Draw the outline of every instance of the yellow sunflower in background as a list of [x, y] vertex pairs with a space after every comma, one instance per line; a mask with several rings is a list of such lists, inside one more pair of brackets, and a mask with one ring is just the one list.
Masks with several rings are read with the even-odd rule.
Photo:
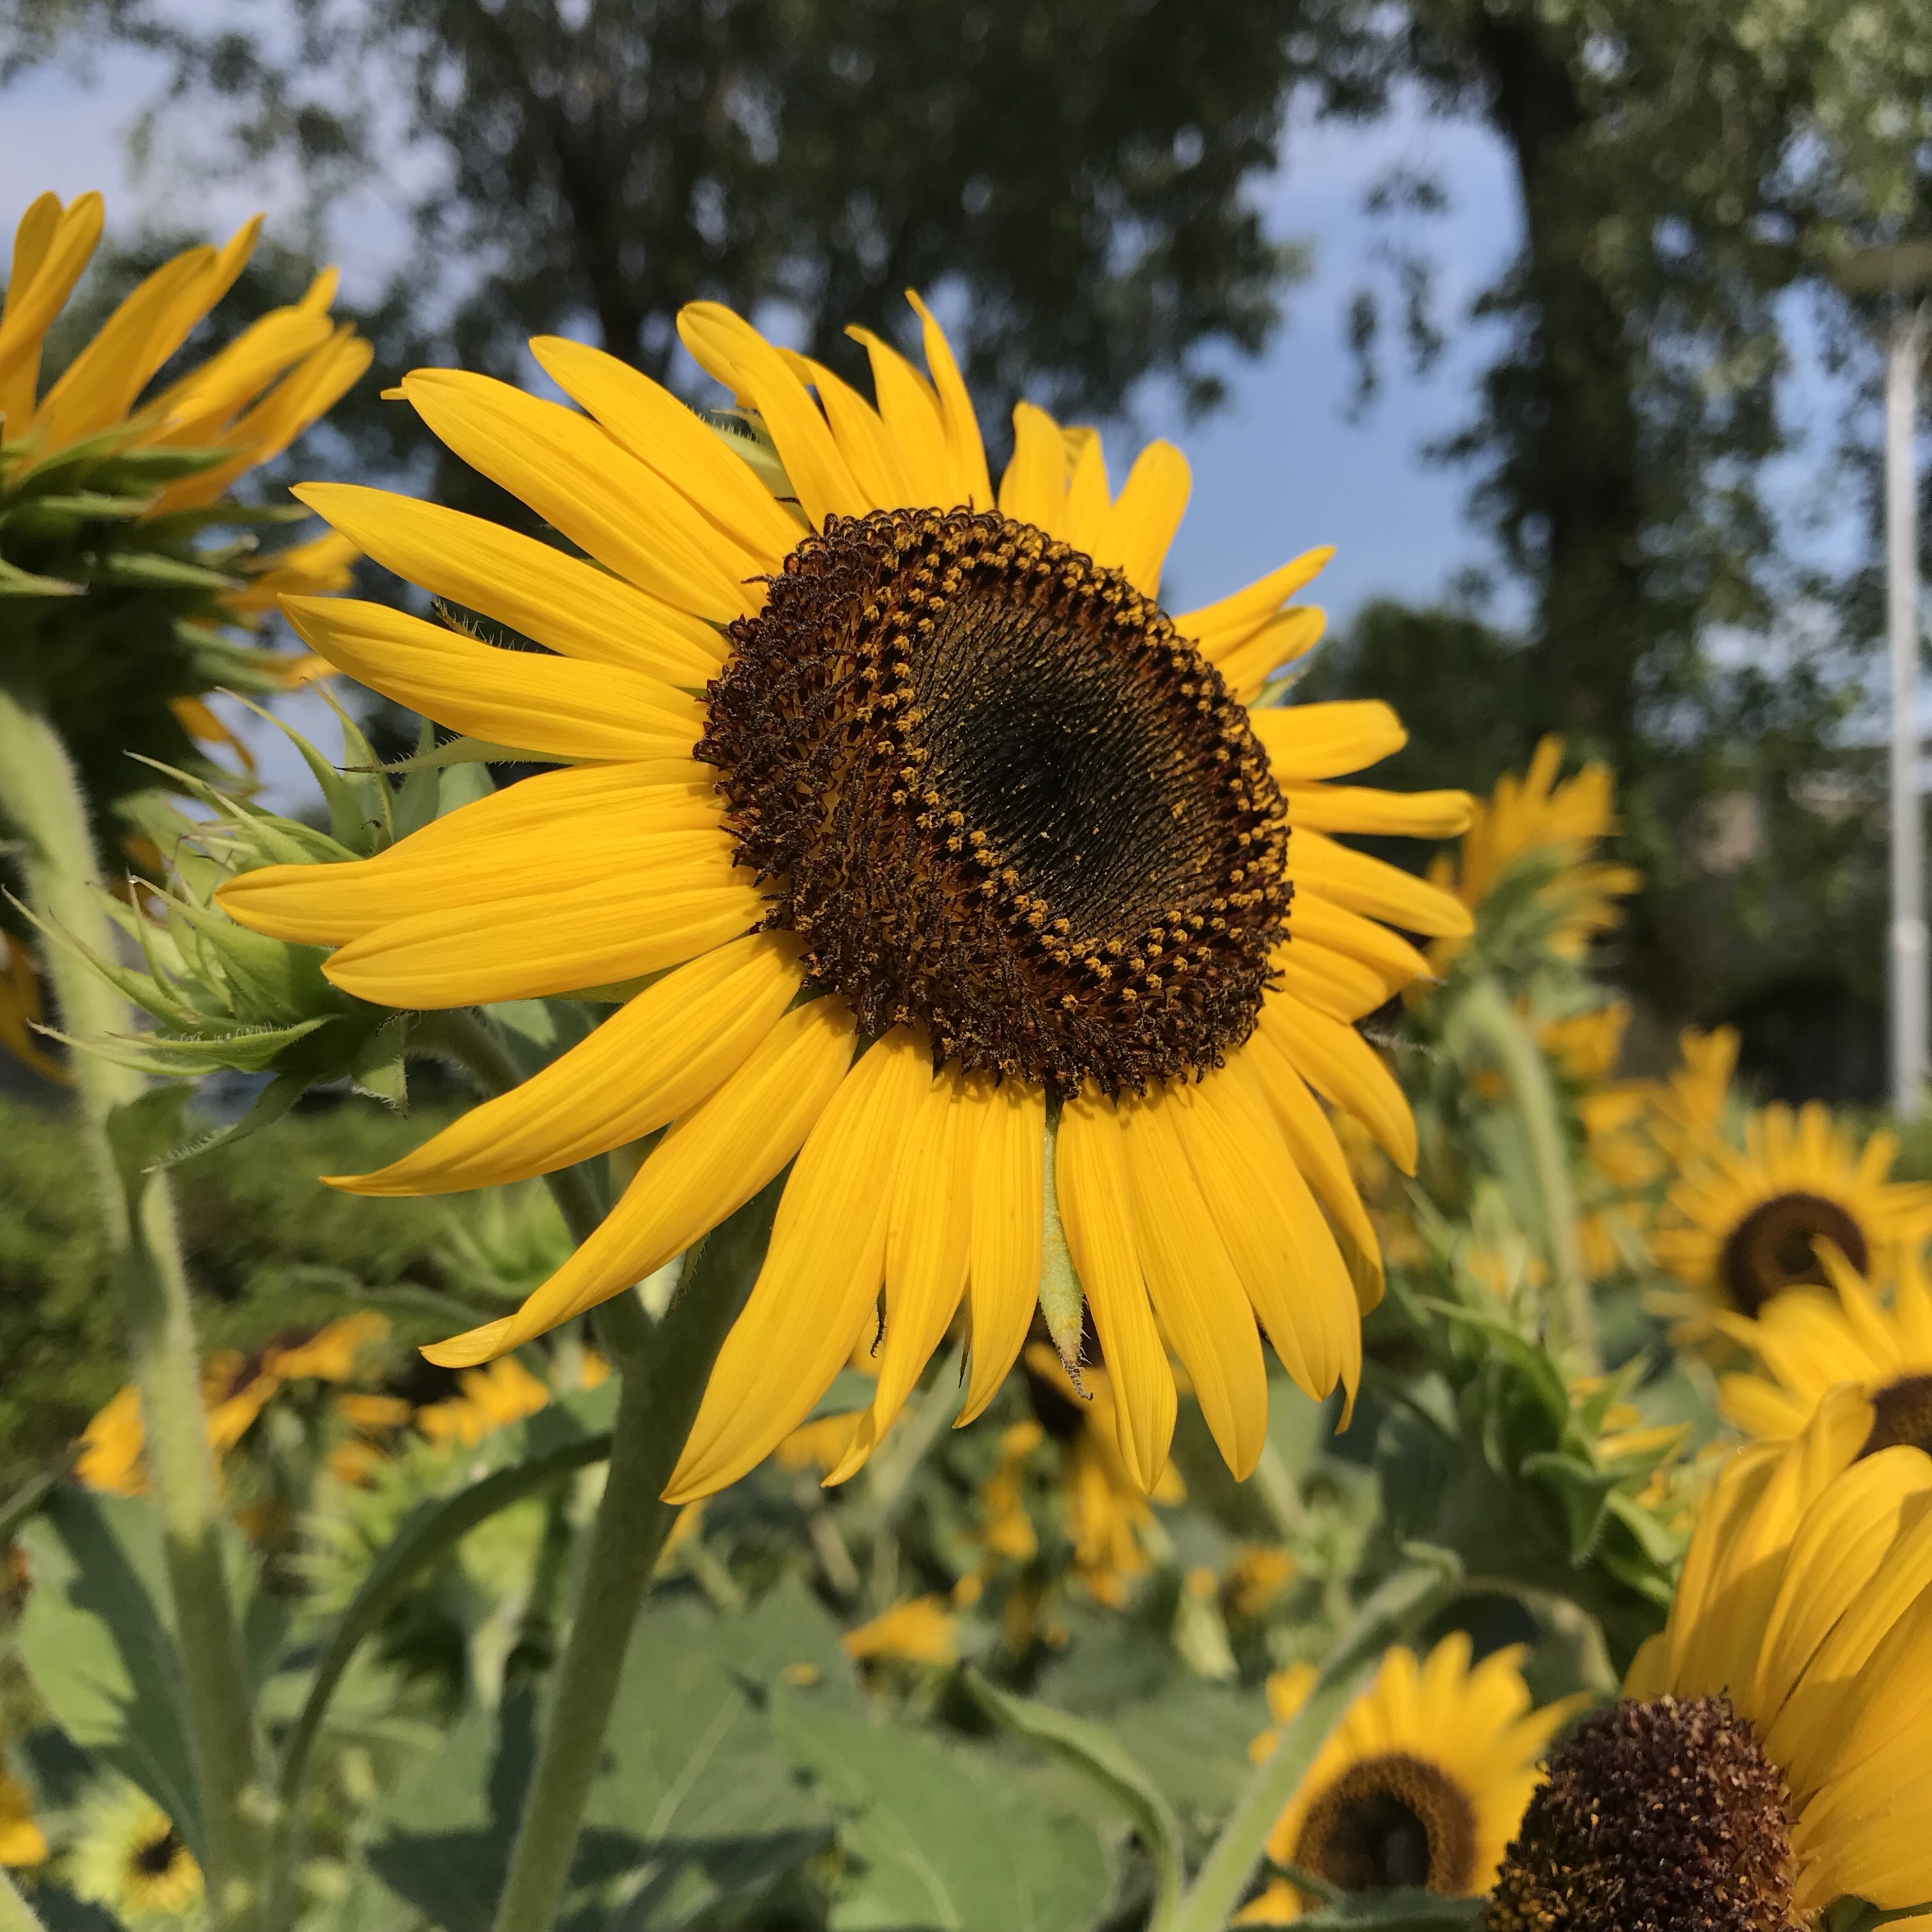
[[1708, 1032], [1685, 1028], [1678, 1036], [1679, 1064], [1664, 1081], [1646, 1083], [1646, 1130], [1666, 1152], [1681, 1156], [1717, 1134], [1732, 1104], [1732, 1084], [1740, 1039], [1734, 1028], [1722, 1027]]
[[1797, 1112], [1776, 1103], [1747, 1118], [1742, 1150], [1713, 1133], [1684, 1155], [1687, 1167], [1669, 1191], [1666, 1214], [1652, 1238], [1652, 1254], [1684, 1286], [1655, 1298], [1657, 1311], [1675, 1317], [1674, 1340], [1707, 1340], [1721, 1331], [1720, 1314], [1756, 1316], [1787, 1288], [1826, 1282], [1816, 1244], [1833, 1244], [1858, 1273], [1878, 1279], [1889, 1277], [1904, 1250], [1922, 1237], [1932, 1216], [1932, 1185], [1886, 1182], [1898, 1143], [1889, 1132], [1876, 1131], [1859, 1146], [1854, 1129], [1835, 1121], [1822, 1103], [1808, 1102]]
[[1497, 1880], [1486, 1922], [1493, 1932], [1564, 1926], [1580, 1932], [1616, 1932], [1630, 1925], [1790, 1927], [1816, 1924], [1824, 1908], [1849, 1895], [1891, 1912], [1932, 1900], [1932, 1762], [1924, 1744], [1932, 1714], [1932, 1456], [1906, 1445], [1866, 1451], [1876, 1418], [1856, 1386], [1831, 1391], [1802, 1436], [1790, 1444], [1758, 1444], [1733, 1454], [1700, 1510], [1665, 1630], [1645, 1643], [1630, 1669], [1622, 1703], [1585, 1721], [1556, 1751]]
[[791, 1166], [764, 1268], [720, 1356], [668, 1496], [687, 1501], [735, 1480], [802, 1421], [884, 1300], [877, 1394], [832, 1480], [864, 1462], [964, 1301], [972, 1350], [963, 1423], [988, 1403], [1024, 1340], [1040, 1276], [1048, 1126], [1058, 1202], [1113, 1386], [1123, 1462], [1144, 1489], [1159, 1480], [1175, 1414], [1171, 1344], [1233, 1469], [1252, 1468], [1267, 1422], [1260, 1328], [1312, 1394], [1356, 1383], [1360, 1307], [1380, 1292], [1374, 1238], [1321, 1100], [1357, 1112], [1407, 1168], [1414, 1129], [1396, 1082], [1352, 1024], [1426, 967], [1396, 931], [1456, 934], [1469, 918], [1452, 896], [1337, 842], [1337, 832], [1454, 833], [1468, 818], [1463, 794], [1399, 794], [1334, 783], [1404, 742], [1394, 714], [1372, 701], [1247, 711], [1268, 672], [1315, 641], [1321, 616], [1288, 603], [1329, 554], [1313, 550], [1224, 600], [1175, 618], [1157, 604], [1162, 562], [1189, 494], [1185, 459], [1156, 442], [1112, 495], [1097, 437], [1022, 405], [998, 493], [952, 352], [924, 308], [926, 374], [868, 335], [876, 404], [713, 304], [680, 316], [683, 342], [744, 412], [722, 433], [626, 364], [574, 342], [539, 338], [532, 354], [582, 412], [463, 371], [418, 371], [401, 392], [454, 452], [522, 500], [592, 561], [447, 509], [368, 489], [312, 485], [299, 494], [358, 546], [416, 584], [546, 647], [537, 655], [368, 603], [286, 602], [296, 628], [336, 667], [459, 732], [567, 763], [442, 818], [371, 861], [248, 874], [220, 896], [245, 926], [334, 949], [328, 976], [374, 1003], [422, 1009], [621, 988], [627, 1004], [577, 1048], [386, 1170], [337, 1183], [365, 1193], [442, 1192], [532, 1176], [668, 1129], [604, 1225], [518, 1311], [428, 1352], [457, 1366], [496, 1356], [650, 1275]]
[[1754, 1319], [1727, 1315], [1717, 1318], [1724, 1333], [1757, 1357], [1757, 1368], [1720, 1378], [1720, 1406], [1726, 1420], [1752, 1437], [1780, 1441], [1800, 1434], [1831, 1388], [1853, 1383], [1871, 1400], [1875, 1412], [1874, 1448], [1904, 1442], [1932, 1450], [1932, 1288], [1928, 1288], [1921, 1251], [1916, 1245], [1904, 1249], [1888, 1306], [1831, 1243], [1821, 1240], [1818, 1254], [1833, 1293], [1801, 1288], [1780, 1294]]
[[25, 1786], [9, 1772], [0, 1772], [0, 1867], [15, 1868], [31, 1868], [44, 1862], [49, 1856], [48, 1840], [34, 1816], [31, 1797]]
[[[1430, 877], [1474, 913], [1516, 864], [1531, 855], [1545, 854], [1562, 866], [1540, 890], [1538, 898], [1553, 914], [1551, 948], [1562, 957], [1580, 959], [1596, 935], [1615, 926], [1621, 914], [1616, 902], [1638, 890], [1642, 877], [1628, 866], [1589, 859], [1590, 848], [1618, 830], [1612, 806], [1616, 781], [1607, 765], [1592, 762], [1558, 784], [1564, 740], [1552, 734], [1540, 740], [1523, 775], [1506, 774], [1498, 780], [1490, 800], [1478, 802], [1454, 860], [1444, 853], [1432, 862]], [[1431, 964], [1439, 974], [1462, 951], [1462, 934], [1444, 934], [1430, 949]]]
[[200, 1868], [166, 1814], [131, 1783], [96, 1786], [83, 1801], [74, 1840], [66, 1854], [66, 1876], [70, 1888], [82, 1900], [106, 1906], [122, 1921], [136, 1924], [155, 1918], [186, 1918], [200, 1906], [204, 1886]]
[[[1349, 1893], [1415, 1887], [1449, 1896], [1475, 1896], [1487, 1888], [1537, 1780], [1537, 1763], [1577, 1700], [1537, 1708], [1522, 1674], [1522, 1647], [1495, 1651], [1472, 1666], [1469, 1637], [1460, 1631], [1443, 1638], [1421, 1662], [1403, 1646], [1388, 1652], [1370, 1688], [1354, 1700], [1319, 1750], [1266, 1841], [1270, 1860], [1294, 1866]], [[1290, 1924], [1305, 1910], [1303, 1894], [1286, 1879], [1277, 1876], [1235, 1917], [1237, 1924]], [[1300, 1709], [1318, 1676], [1314, 1667], [1302, 1664], [1270, 1678], [1268, 1706], [1279, 1726]], [[1257, 1737], [1250, 1754], [1258, 1761], [1274, 1748], [1276, 1731]]]

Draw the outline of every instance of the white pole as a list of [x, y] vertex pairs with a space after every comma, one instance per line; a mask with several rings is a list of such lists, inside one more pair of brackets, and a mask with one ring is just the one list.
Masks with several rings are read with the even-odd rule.
[[1924, 916], [1920, 805], [1918, 788], [1919, 653], [1917, 506], [1915, 453], [1917, 365], [1922, 347], [1922, 310], [1900, 304], [1888, 347], [1886, 402], [1886, 496], [1888, 624], [1892, 688], [1891, 810], [1890, 1038], [1893, 1106], [1900, 1120], [1914, 1120], [1920, 1112], [1927, 1069], [1928, 1006], [1928, 929]]

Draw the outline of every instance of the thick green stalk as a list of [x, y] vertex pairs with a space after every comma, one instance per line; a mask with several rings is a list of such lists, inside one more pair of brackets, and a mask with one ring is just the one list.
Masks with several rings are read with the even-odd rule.
[[1496, 981], [1484, 975], [1468, 988], [1461, 1000], [1460, 1020], [1499, 1062], [1521, 1122], [1542, 1208], [1546, 1250], [1554, 1278], [1548, 1340], [1552, 1354], [1574, 1357], [1573, 1366], [1594, 1370], [1598, 1361], [1597, 1325], [1579, 1233], [1575, 1194], [1547, 1060]]
[[[164, 1177], [150, 1177], [129, 1202], [108, 1138], [109, 1116], [145, 1090], [143, 1076], [83, 1052], [72, 1057], [82, 1130], [124, 1307], [132, 1373], [141, 1398], [150, 1489], [160, 1516], [206, 1841], [210, 1916], [218, 1932], [239, 1932], [258, 1920], [266, 1819], [258, 1774], [257, 1742], [237, 1626], [220, 1555], [219, 1492], [201, 1397], [201, 1364], [170, 1190]], [[0, 686], [0, 813], [19, 839], [28, 901], [35, 915], [103, 957], [114, 956], [117, 936], [97, 896], [100, 879], [84, 797], [59, 736], [39, 710]], [[64, 1028], [74, 1036], [133, 1031], [140, 1022], [118, 990], [64, 945], [49, 944], [44, 957]]]
[[556, 1669], [543, 1733], [495, 1924], [496, 1932], [549, 1932], [561, 1908], [587, 1799], [633, 1626], [656, 1562], [677, 1511], [660, 1498], [689, 1433], [713, 1362], [743, 1302], [764, 1252], [782, 1183], [776, 1181], [709, 1237], [687, 1268], [681, 1295], [652, 1330], [634, 1298], [620, 1295], [605, 1308], [621, 1312], [622, 1333], [606, 1322], [602, 1330], [622, 1377], [610, 1464], [563, 1654]]
[[1354, 1622], [1337, 1642], [1306, 1702], [1282, 1730], [1273, 1752], [1252, 1773], [1236, 1807], [1172, 1915], [1154, 1925], [1151, 1932], [1224, 1932], [1262, 1856], [1269, 1833], [1330, 1732], [1390, 1644], [1412, 1632], [1454, 1590], [1459, 1571], [1448, 1552], [1413, 1550], [1414, 1566], [1396, 1573], [1363, 1605]]

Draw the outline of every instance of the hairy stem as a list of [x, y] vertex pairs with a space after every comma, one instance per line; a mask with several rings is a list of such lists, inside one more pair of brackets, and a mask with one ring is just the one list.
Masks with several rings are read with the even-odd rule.
[[[238, 1629], [220, 1552], [219, 1492], [201, 1397], [201, 1361], [170, 1190], [162, 1175], [131, 1192], [123, 1186], [108, 1136], [110, 1116], [145, 1090], [144, 1076], [82, 1051], [72, 1056], [81, 1128], [123, 1307], [131, 1369], [142, 1408], [150, 1490], [160, 1516], [206, 1843], [209, 1916], [218, 1932], [240, 1932], [260, 1920], [266, 1822], [258, 1778], [257, 1742]], [[116, 934], [98, 898], [101, 879], [85, 799], [64, 745], [44, 713], [0, 686], [0, 812], [21, 843], [21, 865], [32, 910], [43, 921], [104, 958], [115, 956]], [[118, 990], [68, 946], [50, 943], [44, 960], [64, 1030], [76, 1037], [134, 1031], [139, 1022]]]

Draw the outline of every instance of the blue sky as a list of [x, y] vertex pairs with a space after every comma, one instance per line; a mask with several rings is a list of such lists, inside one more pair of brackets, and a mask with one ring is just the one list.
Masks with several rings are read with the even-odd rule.
[[[1490, 280], [1514, 246], [1520, 220], [1514, 183], [1501, 147], [1481, 128], [1401, 111], [1370, 127], [1291, 123], [1282, 170], [1259, 190], [1270, 230], [1312, 250], [1312, 274], [1286, 294], [1286, 322], [1258, 362], [1228, 358], [1229, 404], [1203, 422], [1189, 424], [1158, 388], [1139, 399], [1137, 428], [1179, 442], [1193, 464], [1194, 494], [1163, 587], [1176, 608], [1216, 597], [1313, 543], [1334, 543], [1338, 556], [1313, 592], [1338, 626], [1377, 594], [1424, 601], [1438, 594], [1458, 568], [1485, 560], [1483, 538], [1464, 518], [1465, 476], [1426, 463], [1423, 446], [1466, 419], [1487, 345], [1461, 323], [1472, 296]], [[182, 224], [181, 210], [168, 206], [166, 170], [130, 180], [122, 136], [155, 85], [155, 72], [136, 57], [118, 55], [98, 63], [87, 82], [56, 73], [33, 76], [0, 100], [0, 220], [9, 224], [34, 192], [102, 188], [110, 196], [110, 217], [146, 212]], [[1438, 262], [1442, 312], [1450, 324], [1450, 350], [1425, 380], [1412, 376], [1392, 344], [1382, 394], [1360, 421], [1346, 415], [1354, 375], [1343, 340], [1343, 313], [1382, 233], [1362, 213], [1367, 188], [1393, 164], [1435, 172], [1448, 189], [1448, 209], [1415, 235]], [[350, 290], [374, 286], [400, 229], [377, 198], [341, 226], [339, 249]], [[1792, 392], [1799, 418], [1826, 433], [1845, 394], [1809, 358]], [[279, 196], [273, 182], [197, 202], [204, 222], [232, 225], [266, 200], [273, 219]], [[1788, 460], [1777, 482], [1792, 520], [1822, 484], [1816, 454]], [[1856, 539], [1841, 516], [1823, 541], [1844, 555]], [[1116, 436], [1113, 467], [1121, 474], [1130, 442]]]

